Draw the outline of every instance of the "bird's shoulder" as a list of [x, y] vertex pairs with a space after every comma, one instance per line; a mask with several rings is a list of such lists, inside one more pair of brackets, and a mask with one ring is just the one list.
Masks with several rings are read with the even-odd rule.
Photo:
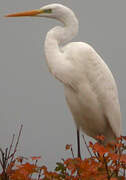
[[94, 47], [87, 43], [83, 42], [73, 42], [69, 43], [62, 48], [62, 52], [64, 53], [65, 57], [66, 60], [71, 61], [74, 65], [78, 65], [76, 67], [80, 68], [79, 67], [79, 65], [83, 65], [83, 68], [90, 69], [90, 66], [94, 66], [94, 67], [99, 64], [100, 66], [102, 66], [100, 65], [105, 66], [105, 64], [101, 57], [99, 55], [95, 50]]
[[93, 47], [87, 43], [83, 42], [71, 42], [66, 45], [62, 47], [62, 51], [65, 53], [70, 53], [71, 55], [72, 51], [74, 53], [85, 53], [83, 52], [87, 53], [92, 51], [93, 49]]

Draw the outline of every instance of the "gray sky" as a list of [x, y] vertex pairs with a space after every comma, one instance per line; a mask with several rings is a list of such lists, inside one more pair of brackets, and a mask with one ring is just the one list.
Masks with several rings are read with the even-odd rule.
[[[56, 2], [64, 4], [72, 8], [76, 14], [80, 22], [80, 30], [78, 35], [73, 41], [85, 41], [92, 45], [95, 49], [103, 58], [110, 68], [117, 82], [121, 107], [123, 126], [123, 133], [126, 133], [125, 123], [126, 110], [126, 98], [125, 94], [126, 90], [126, 69], [126, 44], [125, 46], [126, 38], [126, 25], [125, 21], [126, 13], [125, 9], [126, 5], [126, 0], [103, 0], [105, 1], [97, 0], [48, 0], [20, 0], [0, 0], [0, 124], [0, 144], [2, 147], [10, 141], [12, 133], [17, 132], [21, 124], [24, 126], [18, 152], [25, 156], [38, 155], [42, 155], [44, 162], [48, 162], [49, 168], [55, 167], [55, 162], [66, 156], [70, 156], [69, 152], [65, 153], [64, 148], [67, 143], [72, 144], [76, 153], [76, 129], [70, 113], [67, 107], [64, 96], [63, 87], [61, 83], [54, 79], [48, 71], [45, 61], [43, 45], [47, 31], [58, 23], [54, 20], [41, 18], [29, 18], [7, 19], [1, 17], [5, 14], [17, 11], [29, 10], [41, 7], [43, 5]], [[85, 150], [83, 145], [83, 151], [85, 155]]]

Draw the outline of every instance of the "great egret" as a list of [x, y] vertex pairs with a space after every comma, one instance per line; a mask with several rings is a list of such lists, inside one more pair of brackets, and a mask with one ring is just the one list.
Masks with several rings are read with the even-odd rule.
[[[54, 18], [58, 20], [63, 23], [63, 26], [57, 26], [50, 30], [47, 34], [45, 41], [45, 55], [47, 63], [49, 70], [57, 79], [63, 83], [67, 102], [71, 111], [76, 124], [78, 130], [81, 128], [87, 135], [96, 138], [97, 135], [105, 135], [105, 144], [116, 139], [116, 137], [119, 137], [121, 132], [121, 118], [120, 107], [118, 98], [118, 94], [116, 84], [112, 74], [108, 67], [102, 59], [92, 47], [86, 43], [82, 42], [72, 42], [66, 45], [63, 45], [72, 39], [78, 32], [78, 21], [75, 15], [71, 9], [60, 4], [50, 4], [38, 9], [30, 11], [12, 14], [7, 15], [6, 17], [31, 16], [43, 17]], [[79, 130], [78, 133], [78, 139], [79, 137]], [[80, 152], [78, 152], [78, 153], [80, 157]]]

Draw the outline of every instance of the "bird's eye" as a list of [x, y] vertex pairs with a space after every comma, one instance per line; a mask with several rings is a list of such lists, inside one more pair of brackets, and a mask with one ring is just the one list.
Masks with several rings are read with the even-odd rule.
[[46, 9], [45, 8], [44, 13], [52, 13], [52, 9]]

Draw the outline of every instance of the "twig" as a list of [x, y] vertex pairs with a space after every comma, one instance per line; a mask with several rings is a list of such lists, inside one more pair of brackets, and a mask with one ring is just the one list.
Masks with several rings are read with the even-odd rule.
[[84, 135], [82, 135], [84, 142], [89, 153], [91, 157], [93, 157], [89, 148], [86, 142]]
[[3, 165], [2, 160], [0, 158], [0, 164], [2, 168]]
[[5, 160], [7, 160], [8, 154], [8, 148], [6, 148], [5, 151]]
[[6, 168], [8, 160], [8, 148], [6, 148], [5, 151], [4, 156], [5, 154], [4, 158], [5, 164], [5, 168]]
[[38, 179], [36, 180], [40, 180], [41, 174], [41, 170], [42, 172], [41, 168], [38, 175]]
[[9, 148], [8, 155], [8, 160], [10, 157], [10, 155], [12, 148], [15, 136], [15, 134], [13, 134], [11, 143]]
[[123, 176], [125, 177], [125, 164], [123, 168], [124, 168]]
[[1, 148], [0, 149], [1, 154], [2, 156], [2, 160], [0, 157], [0, 163], [3, 169], [3, 152]]
[[108, 180], [112, 179], [111, 178], [111, 176], [109, 174], [108, 166], [105, 158], [104, 155], [103, 155], [105, 166], [106, 171], [108, 176]]
[[15, 154], [17, 150], [17, 147], [19, 143], [19, 141], [21, 134], [23, 126], [22, 124], [19, 131], [19, 133], [16, 144], [14, 149], [14, 153], [13, 151], [10, 163], [12, 162]]
[[1, 164], [3, 170], [4, 172], [4, 163], [5, 165], [4, 160], [4, 153], [2, 149], [0, 147], [0, 152], [2, 157]]
[[71, 150], [70, 148], [72, 154], [73, 160], [74, 158], [73, 148], [71, 146]]

